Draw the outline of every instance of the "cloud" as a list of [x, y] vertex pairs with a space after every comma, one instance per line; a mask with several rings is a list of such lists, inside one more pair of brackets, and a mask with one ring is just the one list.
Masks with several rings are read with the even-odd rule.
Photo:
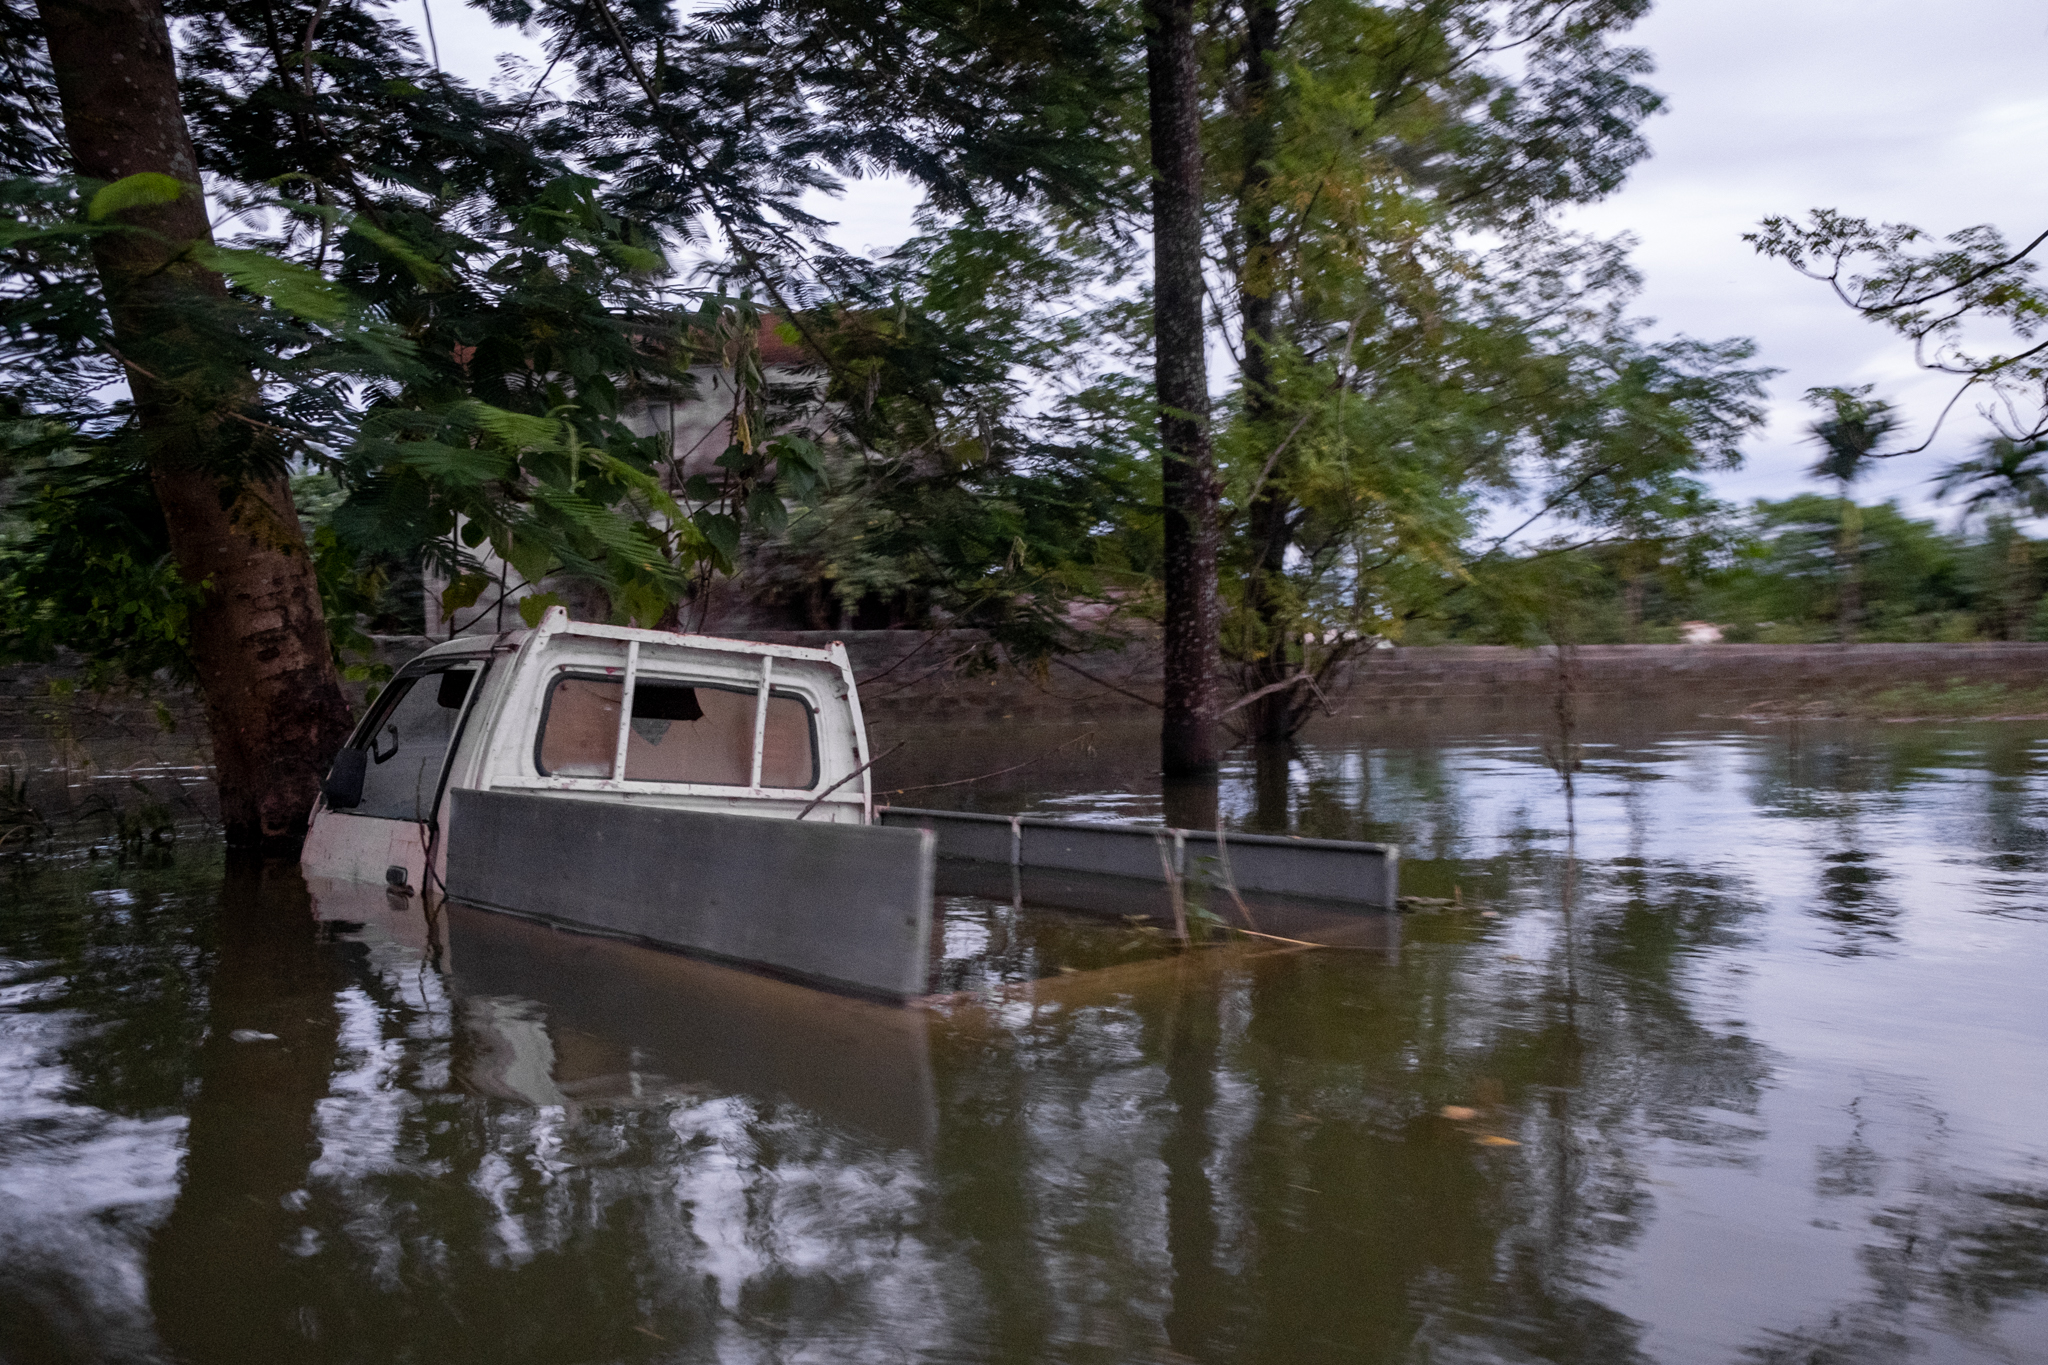
[[[1798, 399], [1809, 385], [1874, 383], [1904, 408], [1919, 440], [1954, 391], [1950, 383], [1915, 370], [1908, 345], [1850, 314], [1824, 286], [1757, 256], [1740, 238], [1768, 213], [1800, 214], [1820, 206], [1945, 233], [1986, 221], [2019, 238], [2048, 227], [2048, 185], [2038, 173], [2048, 134], [2048, 98], [2038, 74], [2048, 66], [2048, 13], [2021, 0], [1933, 4], [1923, 0], [1713, 0], [1667, 0], [1633, 35], [1654, 54], [1671, 111], [1650, 126], [1655, 155], [1610, 200], [1570, 215], [1575, 227], [1635, 234], [1646, 287], [1639, 306], [1666, 332], [1756, 337], [1765, 361], [1787, 371], [1773, 383], [1772, 425], [1754, 440], [1746, 469], [1713, 480], [1724, 497], [1781, 496], [1811, 485], [1802, 473], [1815, 454], [1801, 439], [1813, 414]], [[1986, 433], [1983, 423], [1960, 407], [1932, 451], [1885, 465], [1861, 487], [1865, 498], [1894, 496], [1924, 512], [1933, 510], [1928, 477]]]
[[[1803, 472], [1815, 455], [1802, 436], [1813, 415], [1799, 397], [1811, 385], [1872, 383], [1904, 407], [1918, 440], [1954, 392], [1949, 382], [1915, 370], [1908, 345], [1852, 315], [1822, 286], [1758, 256], [1740, 239], [1766, 215], [1820, 207], [1947, 232], [1986, 221], [2019, 238], [2048, 227], [2048, 178], [2038, 173], [2048, 138], [2048, 14], [2033, 0], [1666, 0], [1631, 36], [1654, 54], [1670, 110], [1650, 125], [1655, 155], [1608, 201], [1569, 214], [1570, 225], [1606, 234], [1633, 233], [1647, 284], [1638, 310], [1658, 320], [1658, 333], [1755, 337], [1765, 362], [1786, 370], [1772, 385], [1771, 426], [1752, 440], [1746, 468], [1712, 480], [1726, 497], [1782, 496], [1812, 486]], [[850, 181], [843, 197], [814, 196], [812, 210], [838, 222], [833, 238], [856, 252], [884, 248], [908, 236], [917, 191], [898, 179]], [[544, 64], [538, 43], [465, 7], [444, 5], [434, 11], [443, 62], [469, 79], [490, 81], [496, 53], [510, 50]], [[1864, 498], [1896, 497], [1924, 513], [1934, 511], [1928, 478], [1984, 435], [1984, 423], [1963, 406], [1930, 452], [1884, 465], [1860, 487]]]

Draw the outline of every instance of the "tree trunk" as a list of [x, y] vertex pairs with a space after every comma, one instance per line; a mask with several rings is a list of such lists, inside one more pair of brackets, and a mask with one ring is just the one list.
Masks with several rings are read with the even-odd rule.
[[1641, 643], [1643, 610], [1646, 592], [1646, 575], [1632, 562], [1628, 568], [1623, 591], [1624, 615], [1624, 632], [1626, 641], [1631, 644]]
[[1252, 833], [1283, 835], [1291, 831], [1292, 761], [1295, 751], [1292, 745], [1285, 743], [1261, 743], [1253, 747], [1254, 767], [1252, 785], [1253, 809], [1245, 827]]
[[1861, 524], [1860, 509], [1850, 499], [1845, 484], [1841, 497], [1841, 528], [1837, 546], [1838, 572], [1838, 632], [1841, 643], [1853, 643], [1856, 638], [1861, 612], [1858, 566]]
[[1217, 775], [1212, 773], [1165, 778], [1162, 783], [1163, 822], [1170, 828], [1193, 830], [1213, 830], [1218, 827], [1220, 790]]
[[119, 220], [138, 231], [95, 238], [95, 259], [136, 407], [136, 416], [181, 576], [206, 591], [191, 623], [191, 651], [211, 734], [223, 818], [230, 844], [288, 847], [302, 835], [326, 765], [346, 737], [350, 718], [330, 652], [317, 584], [280, 459], [255, 446], [268, 434], [241, 417], [257, 391], [248, 369], [222, 359], [193, 326], [195, 310], [228, 300], [222, 278], [182, 257], [191, 244], [211, 241], [195, 155], [177, 97], [173, 52], [160, 0], [41, 0], [39, 8], [75, 167], [79, 175], [108, 182], [143, 172], [163, 173], [193, 187], [181, 200], [125, 212]]
[[2006, 558], [2005, 623], [2004, 638], [2010, 641], [2026, 640], [2034, 601], [2034, 579], [2030, 541], [2015, 525], [2009, 531], [2010, 541]]
[[[1278, 41], [1280, 14], [1273, 0], [1249, 0], [1245, 6], [1244, 101], [1245, 172], [1238, 200], [1244, 252], [1238, 288], [1244, 351], [1242, 375], [1247, 427], [1278, 441], [1270, 352], [1275, 339], [1277, 282], [1269, 217], [1270, 158], [1273, 139], [1270, 55]], [[1281, 682], [1292, 672], [1298, 622], [1289, 614], [1281, 584], [1292, 534], [1291, 508], [1279, 464], [1253, 494], [1247, 513], [1249, 540], [1245, 608], [1257, 624], [1256, 652], [1245, 675], [1248, 692]], [[1249, 738], [1264, 743], [1290, 737], [1297, 709], [1294, 693], [1280, 690], [1245, 706]]]
[[1155, 380], [1163, 458], [1164, 566], [1165, 591], [1162, 762], [1168, 776], [1199, 775], [1216, 768], [1216, 671], [1219, 655], [1217, 486], [1208, 430], [1201, 211], [1203, 188], [1198, 77], [1191, 0], [1146, 0], [1148, 75], [1153, 172]]

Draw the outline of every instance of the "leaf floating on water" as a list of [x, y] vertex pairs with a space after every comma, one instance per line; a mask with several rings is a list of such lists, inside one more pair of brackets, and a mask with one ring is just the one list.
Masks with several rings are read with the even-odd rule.
[[1457, 1122], [1465, 1122], [1475, 1119], [1478, 1115], [1476, 1110], [1469, 1107], [1454, 1105], [1446, 1105], [1439, 1111], [1442, 1117]]
[[1477, 1145], [1489, 1147], [1518, 1147], [1522, 1144], [1516, 1140], [1493, 1134], [1484, 1134], [1473, 1139]]
[[252, 1029], [244, 1028], [232, 1031], [229, 1036], [233, 1041], [245, 1043], [265, 1041], [275, 1041], [279, 1040], [279, 1035]]

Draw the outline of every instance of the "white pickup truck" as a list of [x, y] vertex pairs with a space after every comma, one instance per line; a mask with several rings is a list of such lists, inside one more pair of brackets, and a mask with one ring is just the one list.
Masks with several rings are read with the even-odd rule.
[[1213, 890], [1250, 921], [1245, 893], [1392, 910], [1399, 856], [1390, 846], [874, 806], [868, 744], [853, 671], [843, 643], [820, 649], [579, 623], [552, 607], [536, 629], [437, 645], [403, 667], [373, 703], [335, 763], [313, 814], [301, 867], [313, 883], [450, 899], [583, 932], [629, 938], [845, 991], [902, 1001], [926, 992], [936, 855], [965, 870], [961, 889], [1025, 897], [1028, 873], [1052, 903], [1126, 916], [1165, 905], [1185, 930], [1186, 888]]
[[854, 678], [844, 645], [815, 649], [580, 623], [553, 607], [536, 629], [438, 645], [403, 667], [371, 707], [331, 769], [304, 845], [301, 870], [315, 883], [371, 884], [457, 900], [582, 931], [617, 935], [789, 975], [818, 984], [901, 1000], [922, 993], [926, 976], [935, 836], [925, 831], [872, 827], [870, 761]]
[[301, 861], [307, 876], [415, 887], [446, 883], [451, 791], [476, 790], [550, 794], [657, 808], [804, 818], [817, 823], [868, 824], [871, 814], [869, 754], [853, 673], [843, 644], [815, 649], [572, 622], [555, 606], [536, 629], [440, 643], [405, 665], [369, 708], [316, 805]]

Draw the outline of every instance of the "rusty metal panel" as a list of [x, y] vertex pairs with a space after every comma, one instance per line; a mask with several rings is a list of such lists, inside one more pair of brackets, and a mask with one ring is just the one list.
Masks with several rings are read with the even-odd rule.
[[926, 990], [935, 837], [926, 831], [806, 822], [525, 792], [460, 790], [452, 792], [447, 831], [447, 895], [473, 905], [537, 918], [569, 928], [634, 938], [841, 989], [901, 1000]]

